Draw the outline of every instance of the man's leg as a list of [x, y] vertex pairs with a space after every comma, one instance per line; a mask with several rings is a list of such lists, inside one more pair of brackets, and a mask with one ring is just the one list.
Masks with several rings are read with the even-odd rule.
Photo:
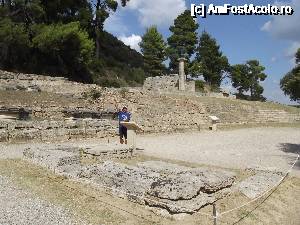
[[125, 143], [124, 142], [123, 140], [123, 136], [124, 136], [122, 127], [120, 125], [119, 129], [120, 143], [121, 144]]
[[127, 129], [128, 128], [124, 127], [124, 131], [123, 132], [125, 140], [125, 144], [127, 145]]

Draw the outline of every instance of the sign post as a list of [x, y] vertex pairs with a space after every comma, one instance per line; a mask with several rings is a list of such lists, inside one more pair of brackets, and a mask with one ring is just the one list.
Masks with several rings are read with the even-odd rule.
[[127, 128], [128, 132], [128, 138], [129, 144], [133, 145], [132, 146], [133, 152], [137, 151], [136, 150], [136, 133], [138, 130], [143, 131], [143, 130], [139, 125], [134, 122], [121, 122], [120, 124]]

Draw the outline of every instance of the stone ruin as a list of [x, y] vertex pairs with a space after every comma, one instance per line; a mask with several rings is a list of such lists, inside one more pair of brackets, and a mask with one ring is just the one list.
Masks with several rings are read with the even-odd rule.
[[[180, 93], [179, 90], [179, 76], [175, 74], [176, 75], [162, 76], [150, 77], [146, 78], [145, 83], [144, 81], [143, 89], [145, 90], [157, 92], [166, 93]], [[195, 81], [186, 81], [185, 86], [185, 92], [188, 93], [194, 93], [195, 91]]]
[[[163, 209], [172, 214], [184, 213], [193, 214], [205, 206], [214, 202], [230, 193], [230, 187], [234, 184], [235, 178], [235, 173], [228, 171], [216, 169], [200, 168], [193, 168], [161, 161], [148, 161], [136, 163], [135, 165], [129, 165], [112, 161], [116, 158], [116, 155], [130, 157], [130, 149], [126, 149], [114, 144], [106, 144], [108, 145], [75, 147], [70, 145], [54, 145], [50, 146], [31, 147], [24, 150], [24, 159], [45, 167], [53, 171], [58, 174], [63, 175], [81, 182], [87, 182], [95, 187], [103, 188], [118, 196], [154, 209]], [[83, 163], [83, 156], [95, 156], [99, 157], [100, 161], [89, 164]]]
[[[282, 179], [283, 173], [276, 171], [271, 171], [250, 169], [248, 177], [244, 177], [240, 182], [236, 173], [228, 170], [202, 167], [189, 167], [163, 161], [142, 161], [129, 164], [116, 162], [116, 159], [130, 159], [133, 157], [131, 149], [127, 149], [117, 144], [87, 145], [77, 146], [70, 144], [53, 144], [51, 145], [35, 145], [24, 150], [23, 155], [25, 160], [47, 168], [55, 173], [66, 177], [77, 182], [87, 183], [97, 189], [107, 191], [121, 198], [127, 199], [162, 215], [191, 214], [196, 213], [204, 207], [226, 197], [234, 197], [236, 193], [245, 195], [249, 200], [256, 198], [260, 196], [275, 186]], [[86, 159], [91, 157], [97, 160], [87, 161]]]
[[176, 74], [165, 76], [147, 77], [144, 83], [143, 89], [150, 91], [163, 92], [167, 93], [169, 92], [178, 93], [183, 92], [190, 93], [194, 93], [195, 91], [195, 81], [191, 80], [188, 81], [185, 74], [184, 66], [186, 59], [184, 58], [180, 58], [178, 59], [179, 63], [179, 73], [178, 75]]

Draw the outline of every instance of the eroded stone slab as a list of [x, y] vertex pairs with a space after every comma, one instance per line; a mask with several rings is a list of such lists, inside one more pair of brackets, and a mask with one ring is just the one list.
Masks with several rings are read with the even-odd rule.
[[[83, 182], [88, 182], [95, 185], [109, 190], [118, 196], [127, 198], [131, 201], [152, 207], [157, 207], [167, 210], [170, 214], [185, 213], [192, 213], [200, 209], [204, 206], [212, 203], [225, 196], [235, 179], [234, 173], [230, 172], [205, 168], [192, 168], [164, 162], [158, 161], [152, 161], [140, 163], [134, 166], [110, 161], [105, 161], [101, 164], [85, 165], [81, 164], [80, 151], [82, 151], [82, 147], [62, 146], [57, 145], [50, 148], [29, 148], [24, 151], [24, 157], [29, 160], [43, 166], [49, 168], [55, 172], [59, 173]], [[102, 150], [100, 147], [97, 152], [95, 149], [90, 148], [90, 153], [98, 154], [107, 151], [105, 145]], [[115, 148], [111, 151], [115, 152]]]
[[149, 161], [143, 162], [138, 164], [138, 166], [145, 168], [151, 169], [157, 172], [167, 174], [174, 174], [178, 176], [178, 177], [182, 177], [186, 176], [191, 180], [197, 181], [197, 183], [203, 182], [202, 188], [201, 186], [202, 191], [208, 192], [214, 192], [227, 187], [231, 186], [235, 179], [235, 172], [227, 171], [219, 169], [211, 169], [203, 167], [199, 168], [193, 168], [165, 162], [161, 161]]
[[246, 196], [251, 199], [253, 199], [259, 196], [267, 191], [271, 188], [275, 186], [282, 178], [283, 175], [281, 173], [265, 172], [260, 172], [255, 175], [250, 177], [243, 181], [239, 184], [239, 191], [240, 191]]
[[28, 148], [23, 151], [24, 158], [32, 162], [47, 168], [57, 173], [73, 177], [81, 170], [80, 161], [79, 151], [77, 148], [57, 146], [56, 148], [45, 149], [36, 147], [34, 148]]

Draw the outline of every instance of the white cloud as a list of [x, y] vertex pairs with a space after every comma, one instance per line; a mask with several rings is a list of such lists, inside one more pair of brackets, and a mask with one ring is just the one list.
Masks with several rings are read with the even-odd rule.
[[273, 56], [271, 59], [271, 62], [276, 62], [277, 61], [277, 57]]
[[296, 52], [299, 47], [300, 49], [300, 40], [298, 43], [298, 41], [294, 41], [296, 42], [293, 42], [291, 46], [287, 49], [286, 54], [286, 56], [290, 57], [294, 57]]
[[120, 10], [115, 13], [111, 14], [108, 19], [105, 20], [104, 24], [104, 28], [107, 32], [112, 33], [116, 35], [121, 35], [128, 32], [128, 29], [126, 25], [124, 24], [123, 19], [123, 14], [121, 10]]
[[273, 36], [279, 39], [286, 40], [288, 40], [292, 42], [292, 44], [286, 52], [286, 56], [293, 58], [296, 51], [299, 46], [300, 48], [300, 27], [299, 23], [300, 19], [300, 1], [298, 0], [292, 0], [288, 2], [281, 2], [277, 1], [273, 4], [278, 6], [287, 5], [288, 5], [292, 7], [294, 11], [294, 15], [278, 16], [272, 16], [270, 20], [265, 23], [261, 28], [262, 31], [268, 32]]
[[222, 82], [222, 83], [220, 87], [224, 90], [230, 92], [232, 94], [237, 93], [238, 91], [237, 89], [233, 87], [231, 82], [229, 78], [225, 78]]
[[134, 0], [130, 0], [126, 8], [129, 10], [136, 10], [138, 13], [138, 17], [139, 21], [142, 26], [147, 27], [151, 25], [164, 26], [170, 26], [175, 18], [186, 9], [185, 0]]
[[133, 34], [132, 35], [127, 37], [125, 36], [121, 36], [117, 38], [122, 41], [125, 44], [129, 46], [133, 49], [137, 50], [139, 53], [141, 50], [139, 44], [140, 43], [142, 39], [141, 36]]

